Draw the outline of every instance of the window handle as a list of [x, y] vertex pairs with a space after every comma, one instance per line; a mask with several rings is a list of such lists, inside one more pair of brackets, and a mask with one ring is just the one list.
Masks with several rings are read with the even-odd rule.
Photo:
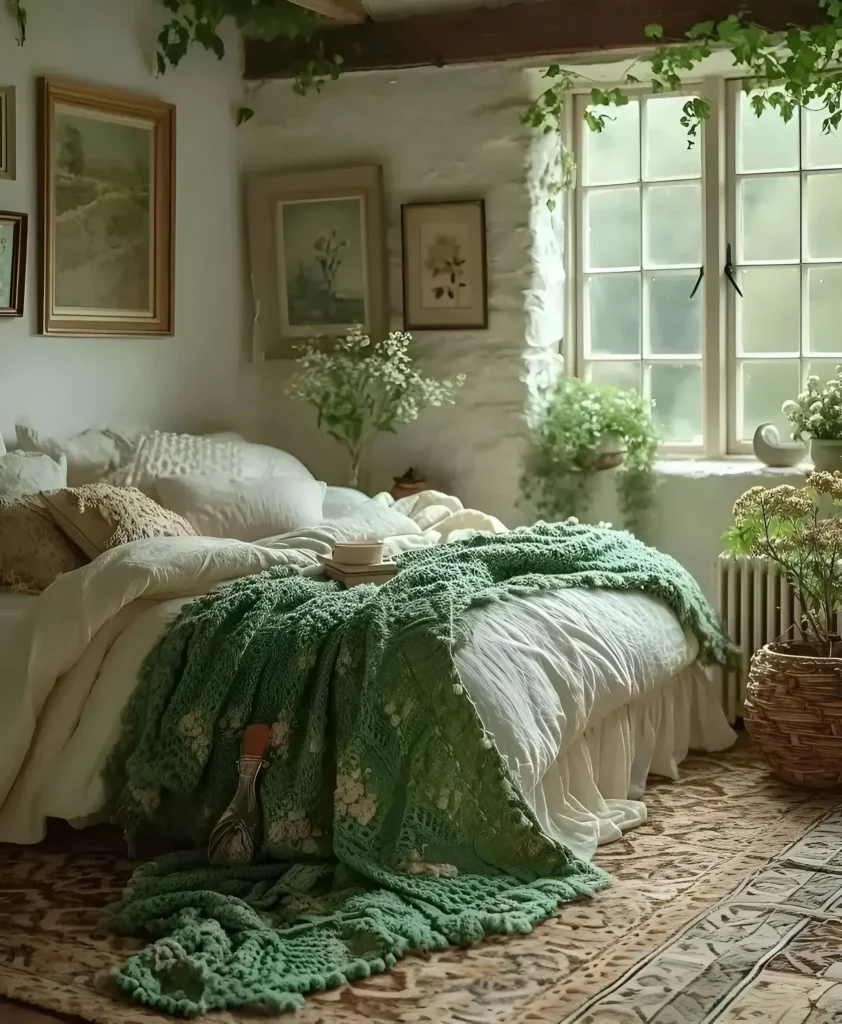
[[732, 245], [728, 242], [726, 257], [726, 263], [724, 269], [724, 274], [730, 283], [741, 298], [744, 296], [737, 282], [732, 257]]
[[690, 295], [690, 299], [694, 298], [698, 292], [702, 284], [705, 274], [705, 269], [703, 265], [699, 271], [699, 275], [694, 287]]

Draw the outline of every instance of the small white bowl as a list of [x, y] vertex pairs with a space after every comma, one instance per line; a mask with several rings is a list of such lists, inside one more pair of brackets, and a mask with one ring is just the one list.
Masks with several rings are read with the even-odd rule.
[[368, 565], [381, 563], [383, 560], [384, 542], [375, 540], [338, 542], [334, 545], [333, 556], [335, 561], [351, 565]]

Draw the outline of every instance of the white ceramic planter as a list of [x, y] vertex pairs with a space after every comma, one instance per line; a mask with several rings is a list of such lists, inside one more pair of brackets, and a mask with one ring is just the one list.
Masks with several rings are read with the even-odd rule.
[[816, 470], [829, 472], [842, 471], [842, 440], [829, 440], [811, 439], [811, 456]]

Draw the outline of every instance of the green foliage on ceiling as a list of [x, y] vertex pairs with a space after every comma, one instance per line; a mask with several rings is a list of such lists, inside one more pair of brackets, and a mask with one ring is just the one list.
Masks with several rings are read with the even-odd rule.
[[[644, 29], [647, 39], [660, 45], [651, 53], [634, 59], [627, 70], [623, 88], [593, 88], [585, 120], [590, 130], [601, 133], [611, 118], [611, 109], [629, 104], [629, 90], [646, 82], [656, 93], [680, 90], [686, 77], [715, 52], [729, 51], [751, 97], [751, 105], [758, 118], [767, 110], [776, 110], [785, 121], [791, 120], [799, 107], [805, 106], [825, 112], [824, 132], [835, 132], [842, 121], [842, 0], [817, 0], [817, 23], [809, 27], [791, 26], [787, 31], [773, 32], [753, 22], [747, 13], [735, 13], [720, 22], [708, 21], [693, 26], [681, 40], [667, 40], [662, 26], [654, 23]], [[522, 115], [524, 123], [538, 132], [547, 134], [563, 131], [565, 106], [572, 91], [587, 86], [587, 79], [576, 71], [553, 64], [544, 74], [552, 83]], [[709, 102], [701, 98], [690, 98], [684, 106], [681, 121], [688, 134], [688, 145], [693, 146], [711, 113]], [[549, 184], [549, 205], [553, 208], [557, 194], [572, 185], [575, 178], [567, 155], [555, 180]]]
[[[326, 51], [319, 32], [325, 22], [322, 17], [288, 0], [152, 0], [167, 10], [170, 16], [159, 33], [156, 59], [159, 73], [164, 74], [169, 68], [177, 66], [194, 45], [214, 53], [221, 60], [225, 55], [225, 44], [222, 34], [226, 22], [233, 22], [244, 36], [266, 39], [306, 40], [311, 44], [310, 55], [298, 68], [293, 88], [302, 95], [312, 89], [320, 90], [326, 81], [337, 78], [341, 67], [341, 58]], [[16, 21], [19, 45], [26, 41], [28, 0], [6, 0], [10, 12]], [[238, 123], [248, 120], [253, 114], [252, 109], [244, 107], [238, 113]]]

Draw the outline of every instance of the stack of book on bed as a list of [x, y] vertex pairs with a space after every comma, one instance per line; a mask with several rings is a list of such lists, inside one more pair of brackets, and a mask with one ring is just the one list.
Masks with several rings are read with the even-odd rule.
[[324, 564], [326, 573], [329, 578], [342, 582], [348, 587], [366, 583], [382, 584], [393, 578], [397, 572], [397, 565], [391, 561], [385, 561], [369, 564], [352, 564], [339, 561], [333, 558], [324, 558]]

